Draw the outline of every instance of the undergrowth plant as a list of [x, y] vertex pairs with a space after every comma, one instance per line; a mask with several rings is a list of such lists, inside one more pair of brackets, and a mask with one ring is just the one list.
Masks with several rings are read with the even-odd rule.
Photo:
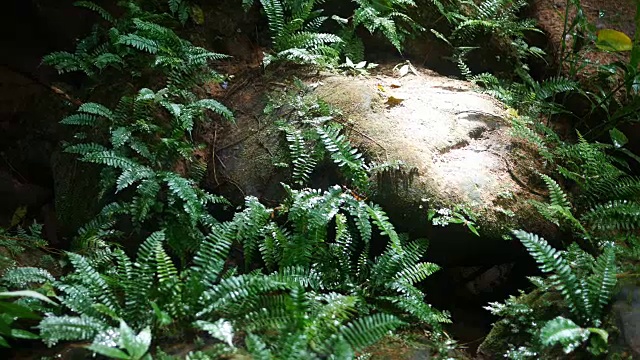
[[278, 94], [272, 95], [269, 103], [265, 109], [265, 114], [275, 120], [280, 130], [284, 132], [287, 143], [293, 183], [299, 186], [308, 186], [312, 174], [322, 162], [328, 160], [338, 167], [345, 183], [351, 187], [358, 194], [367, 195], [371, 189], [370, 179], [377, 173], [389, 169], [397, 169], [403, 165], [401, 161], [368, 162], [360, 151], [351, 145], [347, 135], [348, 129], [339, 111], [312, 94], [310, 87], [296, 79], [292, 90]]
[[[566, 252], [553, 249], [542, 237], [519, 230], [513, 233], [523, 244], [539, 265], [542, 272], [552, 274], [548, 279], [532, 278], [538, 289], [531, 294], [510, 298], [504, 303], [492, 303], [486, 308], [496, 315], [500, 316], [499, 326], [506, 326], [506, 331], [512, 331], [514, 335], [509, 337], [511, 349], [503, 349], [506, 357], [516, 359], [552, 357], [559, 344], [565, 355], [583, 348], [593, 355], [600, 355], [607, 351], [608, 333], [602, 327], [606, 308], [613, 294], [617, 279], [616, 250], [612, 245], [606, 247], [597, 259], [592, 256], [573, 243]], [[586, 350], [582, 345], [589, 340]], [[535, 300], [534, 296], [543, 300]]]
[[[266, 208], [254, 198], [247, 198], [245, 209], [228, 222], [215, 224], [196, 252], [190, 265], [183, 267], [174, 263], [165, 249], [165, 231], [154, 232], [140, 247], [134, 260], [117, 247], [109, 246], [101, 258], [89, 257], [73, 253], [67, 254], [74, 271], [57, 280], [42, 268], [19, 268], [8, 271], [2, 280], [11, 287], [39, 286], [48, 290], [63, 308], [50, 310], [38, 326], [42, 338], [49, 346], [62, 341], [91, 341], [89, 349], [104, 354], [111, 353], [107, 348], [121, 348], [133, 334], [168, 342], [190, 332], [207, 333], [217, 340], [219, 354], [235, 351], [236, 337], [244, 339], [246, 351], [263, 358], [308, 359], [333, 354], [341, 358], [350, 358], [405, 322], [421, 321], [438, 331], [440, 323], [449, 321], [447, 316], [424, 302], [424, 294], [414, 285], [439, 269], [436, 265], [419, 261], [427, 247], [423, 240], [409, 241], [397, 234], [384, 213], [377, 205], [368, 204], [336, 186], [327, 191], [288, 189], [289, 199], [276, 209]], [[245, 260], [244, 271], [228, 262], [231, 248], [238, 245], [242, 247]], [[377, 251], [383, 238], [386, 245]], [[234, 335], [234, 328], [245, 335]]]
[[[334, 34], [321, 31], [323, 24], [330, 17], [322, 15], [323, 10], [316, 7], [323, 4], [327, 0], [259, 0], [267, 17], [271, 34], [273, 52], [265, 55], [264, 62], [265, 66], [277, 61], [284, 60], [299, 63], [333, 67], [339, 64], [338, 60], [342, 55], [360, 63], [364, 58], [364, 44], [356, 34], [356, 28], [362, 26], [372, 33], [380, 32], [398, 51], [402, 51], [405, 38], [425, 29], [407, 15], [407, 9], [417, 6], [413, 0], [389, 0], [385, 1], [355, 0], [356, 8], [351, 16], [347, 18], [331, 15], [331, 19], [335, 20], [339, 30]], [[243, 0], [244, 9], [248, 9], [254, 4], [254, 0]]]
[[[75, 53], [58, 52], [45, 56], [44, 63], [55, 66], [61, 72], [81, 71], [97, 81], [114, 75], [105, 71], [109, 68], [134, 80], [134, 84], [116, 104], [106, 105], [94, 102], [83, 103], [75, 113], [63, 119], [62, 124], [79, 127], [74, 140], [65, 146], [65, 151], [79, 155], [82, 161], [103, 165], [100, 196], [105, 206], [101, 214], [81, 229], [77, 242], [80, 247], [99, 247], [101, 241], [119, 234], [113, 230], [119, 218], [128, 217], [139, 234], [146, 227], [165, 227], [171, 247], [183, 258], [197, 247], [205, 234], [206, 225], [215, 221], [205, 209], [208, 203], [225, 203], [224, 199], [207, 193], [196, 186], [206, 171], [206, 164], [195, 155], [199, 147], [192, 141], [192, 133], [198, 124], [211, 119], [234, 120], [231, 111], [214, 99], [201, 97], [199, 87], [208, 82], [222, 81], [222, 77], [210, 65], [210, 61], [224, 59], [223, 55], [193, 45], [162, 24], [171, 24], [174, 18], [170, 14], [143, 9], [137, 1], [125, 1], [121, 4], [125, 13], [117, 19], [95, 4], [83, 1], [77, 4], [95, 11], [104, 19], [105, 26], [96, 26], [92, 34], [79, 42]], [[168, 1], [169, 10], [184, 21], [185, 1]], [[135, 85], [152, 81], [156, 84], [153, 89]]]

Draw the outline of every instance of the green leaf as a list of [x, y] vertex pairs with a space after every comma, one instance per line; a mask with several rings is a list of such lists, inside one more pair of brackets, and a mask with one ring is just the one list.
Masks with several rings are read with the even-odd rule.
[[0, 292], [0, 297], [28, 297], [33, 298], [49, 303], [53, 305], [57, 305], [56, 303], [47, 297], [37, 292], [29, 290], [24, 290], [20, 291]]
[[151, 342], [151, 332], [148, 326], [137, 335], [134, 332], [124, 320], [120, 320], [120, 347], [126, 349], [129, 355], [126, 359], [139, 360], [148, 352]]
[[230, 347], [234, 347], [233, 342], [234, 333], [232, 324], [230, 322], [223, 319], [220, 319], [214, 323], [206, 321], [196, 321], [195, 325], [203, 330], [207, 332], [213, 337], [228, 344]]
[[0, 346], [3, 347], [10, 348], [10, 345], [9, 344], [3, 336], [0, 336]]
[[616, 128], [614, 128], [609, 131], [609, 133], [614, 146], [618, 149], [624, 147], [629, 141], [625, 134], [621, 131]]
[[32, 340], [36, 339], [40, 339], [39, 335], [33, 333], [29, 331], [20, 329], [12, 329], [11, 332], [11, 336], [18, 339], [28, 339]]
[[552, 346], [557, 344], [561, 344], [565, 353], [568, 354], [572, 352], [589, 338], [589, 330], [580, 327], [571, 320], [562, 317], [558, 317], [547, 322], [540, 332], [540, 339], [543, 344], [547, 346]]
[[131, 358], [130, 356], [121, 350], [101, 344], [92, 344], [86, 348], [98, 354], [112, 358], [126, 360], [130, 360]]
[[0, 302], [0, 313], [8, 314], [13, 317], [17, 318], [32, 319], [36, 319], [34, 320], [40, 319], [40, 316], [32, 311], [31, 309], [25, 306], [16, 303]]
[[633, 49], [633, 42], [626, 34], [616, 30], [610, 29], [603, 29], [598, 32], [597, 37], [596, 45], [599, 49], [607, 51], [617, 52], [630, 51]]

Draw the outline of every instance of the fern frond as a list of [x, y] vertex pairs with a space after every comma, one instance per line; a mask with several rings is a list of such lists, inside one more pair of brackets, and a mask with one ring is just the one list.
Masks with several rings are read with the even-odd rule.
[[307, 145], [301, 131], [296, 129], [285, 128], [286, 138], [290, 152], [289, 156], [293, 165], [293, 181], [301, 186], [308, 182], [310, 175], [317, 163], [316, 159], [312, 155], [307, 147]]
[[351, 348], [355, 351], [359, 351], [373, 344], [378, 341], [390, 331], [395, 329], [403, 323], [394, 316], [386, 314], [379, 313], [370, 316], [362, 317], [346, 325], [339, 330], [338, 336], [344, 338]]
[[88, 126], [92, 126], [96, 124], [98, 117], [94, 115], [82, 113], [83, 114], [74, 114], [66, 117], [59, 122], [65, 125]]
[[587, 287], [590, 307], [590, 317], [598, 321], [601, 317], [604, 308], [610, 301], [617, 280], [616, 275], [617, 273], [615, 257], [615, 250], [612, 246], [608, 246], [596, 261], [593, 270], [593, 275], [588, 278], [587, 283]]
[[84, 103], [79, 107], [77, 111], [80, 112], [104, 117], [110, 120], [114, 120], [114, 115], [112, 111], [105, 106], [101, 104], [95, 103]]
[[31, 284], [56, 283], [55, 279], [47, 270], [33, 267], [19, 267], [6, 270], [6, 271], [2, 278], [2, 281], [10, 286], [18, 288], [27, 288]]
[[513, 233], [522, 243], [540, 266], [541, 271], [553, 274], [552, 282], [562, 294], [571, 312], [575, 314], [580, 319], [584, 320], [589, 318], [589, 300], [587, 296], [584, 292], [579, 281], [565, 260], [558, 251], [552, 248], [544, 239], [536, 235], [519, 230]]
[[108, 327], [105, 323], [97, 319], [85, 316], [48, 316], [39, 323], [38, 327], [40, 330], [40, 335], [45, 343], [49, 346], [53, 346], [62, 340], [79, 341], [93, 340], [96, 335]]
[[85, 154], [81, 159], [81, 161], [89, 162], [93, 163], [106, 165], [111, 167], [118, 168], [124, 170], [131, 168], [140, 167], [135, 162], [128, 158], [117, 154], [112, 151], [108, 150], [106, 151], [102, 151]]
[[343, 134], [339, 134], [339, 129], [327, 126], [315, 128], [317, 132], [334, 162], [344, 170], [349, 179], [359, 188], [364, 190], [368, 188], [368, 175], [365, 169], [365, 163], [362, 158], [362, 154], [352, 147], [349, 141]]
[[193, 219], [197, 219], [203, 211], [201, 202], [194, 188], [194, 184], [190, 180], [186, 179], [175, 173], [171, 172], [166, 172], [164, 175], [164, 180], [167, 184], [172, 194], [182, 200], [184, 209]]
[[568, 200], [566, 195], [562, 189], [557, 183], [557, 182], [547, 175], [543, 174], [540, 174], [547, 187], [551, 201], [552, 205], [561, 207], [567, 209], [571, 209], [571, 204]]
[[158, 53], [159, 49], [159, 45], [155, 40], [146, 38], [135, 34], [128, 34], [120, 36], [117, 42], [119, 44], [130, 46], [138, 50], [148, 52], [146, 53], [154, 54]]
[[563, 346], [564, 351], [566, 354], [570, 353], [588, 339], [589, 335], [589, 331], [580, 327], [568, 318], [558, 317], [547, 322], [540, 332], [540, 339], [543, 344], [547, 346], [552, 346], [559, 343]]
[[93, 11], [100, 15], [103, 19], [110, 23], [114, 23], [114, 19], [112, 15], [103, 8], [93, 2], [89, 1], [76, 1], [75, 3], [74, 1], [74, 6], [83, 7]]
[[640, 203], [623, 200], [616, 200], [601, 204], [596, 205], [582, 216], [582, 220], [592, 228], [599, 231], [610, 231], [617, 230], [630, 231], [640, 228]]

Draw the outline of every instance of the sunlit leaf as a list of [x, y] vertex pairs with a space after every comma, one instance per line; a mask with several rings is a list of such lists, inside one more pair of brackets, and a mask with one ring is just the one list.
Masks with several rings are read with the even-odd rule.
[[617, 148], [621, 148], [625, 146], [628, 142], [629, 141], [625, 134], [621, 131], [616, 128], [614, 128], [609, 131], [610, 135], [612, 141], [614, 146]]
[[610, 29], [603, 29], [598, 32], [597, 37], [596, 45], [599, 49], [607, 51], [619, 52], [624, 51], [628, 51], [632, 50], [633, 46], [632, 40], [624, 33], [616, 30]]

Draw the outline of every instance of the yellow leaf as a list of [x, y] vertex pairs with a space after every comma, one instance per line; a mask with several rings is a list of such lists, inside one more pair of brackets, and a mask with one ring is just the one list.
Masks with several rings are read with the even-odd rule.
[[192, 4], [190, 9], [191, 11], [191, 17], [194, 22], [198, 25], [203, 25], [205, 20], [204, 12], [203, 11], [198, 5], [194, 4]]
[[386, 104], [390, 107], [392, 107], [398, 105], [404, 101], [405, 99], [394, 96], [389, 96], [387, 99]]
[[27, 207], [25, 206], [21, 206], [16, 209], [13, 214], [10, 226], [14, 227], [20, 224], [26, 216], [27, 212]]
[[377, 89], [382, 92], [386, 92], [386, 91], [383, 85], [381, 84], [377, 84]]
[[630, 51], [633, 47], [633, 43], [631, 39], [624, 33], [611, 29], [603, 29], [598, 32], [597, 37], [596, 45], [599, 49], [607, 51], [619, 52], [624, 51]]

